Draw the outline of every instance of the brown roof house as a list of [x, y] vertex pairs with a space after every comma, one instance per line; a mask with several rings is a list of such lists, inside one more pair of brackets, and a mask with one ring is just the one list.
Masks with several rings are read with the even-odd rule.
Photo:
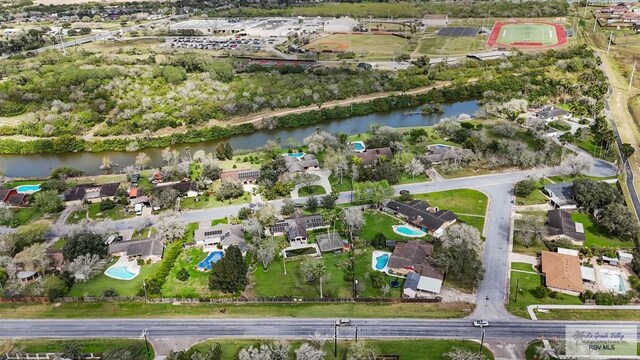
[[559, 210], [554, 210], [548, 211], [548, 217], [547, 224], [549, 239], [567, 238], [574, 242], [584, 243], [585, 239], [585, 236], [583, 224], [572, 221], [571, 214], [566, 211], [558, 209]]
[[150, 260], [155, 263], [161, 260], [163, 255], [164, 247], [163, 240], [155, 236], [147, 239], [111, 243], [108, 248], [109, 255], [116, 257], [126, 256], [131, 259], [140, 258], [144, 260]]
[[212, 251], [218, 248], [225, 249], [231, 245], [236, 245], [244, 254], [248, 250], [248, 246], [244, 236], [244, 228], [240, 225], [218, 224], [212, 227], [210, 222], [201, 222], [198, 229], [194, 233], [194, 239], [197, 245], [202, 246], [204, 251]]
[[29, 195], [24, 193], [18, 193], [16, 189], [0, 189], [0, 202], [11, 207], [19, 207], [28, 205]]
[[94, 203], [107, 199], [113, 199], [120, 185], [119, 183], [111, 183], [99, 185], [92, 183], [88, 184], [79, 184], [68, 190], [64, 194], [65, 201], [69, 202], [76, 201], [86, 201]]
[[300, 158], [297, 158], [289, 156], [284, 156], [285, 162], [286, 172], [291, 176], [296, 174], [305, 172], [309, 170], [315, 169], [319, 169], [319, 163], [315, 156], [311, 154], [307, 154]]
[[220, 175], [220, 179], [223, 181], [232, 180], [236, 180], [241, 182], [244, 184], [251, 184], [256, 181], [260, 174], [260, 170], [256, 169], [234, 169], [230, 170], [223, 170]]
[[579, 258], [576, 256], [559, 253], [543, 251], [541, 254], [541, 270], [545, 278], [545, 284], [549, 289], [575, 296], [579, 295], [584, 289]]
[[285, 235], [287, 239], [292, 245], [297, 244], [297, 245], [306, 244], [308, 239], [308, 231], [327, 227], [321, 216], [317, 214], [308, 215], [304, 215], [297, 213], [290, 218], [277, 221], [272, 228], [273, 235]]
[[379, 148], [367, 149], [363, 152], [354, 154], [355, 156], [362, 160], [363, 165], [367, 166], [372, 165], [378, 162], [381, 156], [390, 159], [393, 157], [393, 153], [390, 147], [386, 147], [384, 148]]
[[416, 200], [406, 203], [393, 200], [389, 200], [384, 205], [384, 210], [402, 218], [412, 225], [421, 229], [436, 237], [443, 235], [445, 229], [457, 221], [457, 216], [452, 212], [448, 210], [441, 210], [437, 207], [432, 206], [426, 202], [421, 200]]
[[444, 277], [442, 272], [434, 266], [432, 261], [433, 249], [432, 244], [416, 240], [405, 242], [398, 242], [388, 261], [387, 266], [390, 274], [407, 276], [403, 290], [403, 296], [413, 298], [418, 297], [422, 297], [440, 293]]

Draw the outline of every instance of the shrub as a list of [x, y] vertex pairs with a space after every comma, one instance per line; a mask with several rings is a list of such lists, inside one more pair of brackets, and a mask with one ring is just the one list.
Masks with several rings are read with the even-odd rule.
[[371, 243], [371, 244], [374, 248], [379, 249], [385, 249], [386, 247], [386, 240], [387, 240], [384, 234], [382, 233], [376, 233]]
[[386, 277], [384, 273], [377, 271], [370, 271], [369, 276], [372, 282], [372, 286], [377, 289], [381, 288], [385, 285], [386, 281]]
[[106, 199], [101, 202], [99, 207], [100, 209], [100, 211], [105, 211], [110, 210], [116, 207], [116, 203], [112, 200], [108, 199]]
[[62, 179], [81, 176], [85, 174], [84, 173], [83, 171], [76, 168], [70, 167], [61, 167], [54, 169], [51, 173], [51, 178], [58, 179]]
[[550, 292], [548, 288], [543, 285], [539, 284], [533, 291], [533, 294], [536, 298], [541, 299], [542, 299], [548, 296]]
[[185, 282], [186, 281], [190, 278], [190, 274], [189, 273], [185, 268], [182, 268], [177, 272], [176, 277], [179, 281]]
[[104, 297], [116, 297], [119, 295], [117, 291], [115, 289], [111, 288], [108, 288], [103, 290], [102, 295]]

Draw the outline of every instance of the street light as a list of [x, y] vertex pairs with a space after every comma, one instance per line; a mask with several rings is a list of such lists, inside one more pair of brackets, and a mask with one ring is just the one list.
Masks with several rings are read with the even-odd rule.
[[151, 356], [151, 355], [147, 338], [148, 334], [149, 334], [147, 329], [146, 328], [142, 330], [141, 337], [143, 337], [145, 341], [146, 348], [148, 357], [149, 359]]

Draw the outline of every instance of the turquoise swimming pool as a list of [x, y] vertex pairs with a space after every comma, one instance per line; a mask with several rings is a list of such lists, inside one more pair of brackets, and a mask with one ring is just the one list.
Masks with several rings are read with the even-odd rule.
[[29, 185], [22, 185], [15, 187], [15, 189], [18, 193], [27, 194], [32, 194], [36, 192], [40, 191], [40, 184], [33, 184]]
[[114, 266], [116, 267], [112, 267], [108, 268], [105, 272], [105, 276], [106, 275], [112, 278], [122, 280], [130, 280], [136, 277], [138, 274], [130, 272], [127, 267], [128, 266]]
[[355, 142], [350, 143], [354, 151], [359, 152], [364, 152], [366, 148], [365, 147], [364, 143], [360, 141], [357, 141]]
[[307, 154], [303, 152], [294, 152], [296, 153], [291, 153], [285, 154], [286, 156], [294, 158], [299, 160], [305, 156]]
[[410, 227], [406, 225], [399, 225], [394, 227], [394, 232], [395, 232], [400, 235], [407, 237], [422, 237], [426, 235], [426, 232], [422, 230], [415, 228]]
[[224, 251], [214, 251], [210, 253], [198, 264], [198, 268], [203, 271], [207, 271], [211, 270], [212, 264], [217, 262], [222, 259], [224, 255]]
[[386, 266], [388, 262], [389, 258], [389, 254], [385, 253], [381, 255], [377, 257], [376, 256], [376, 261], [375, 268], [378, 270], [383, 270]]

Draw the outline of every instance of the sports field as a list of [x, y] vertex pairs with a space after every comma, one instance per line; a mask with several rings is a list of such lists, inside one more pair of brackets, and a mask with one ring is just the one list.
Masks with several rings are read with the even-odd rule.
[[404, 52], [408, 53], [412, 51], [407, 40], [393, 35], [351, 34], [334, 34], [317, 39], [305, 46], [306, 49], [314, 51], [337, 52], [335, 53], [348, 52], [354, 52], [359, 56], [363, 56], [369, 59], [385, 59], [390, 58], [395, 54]]
[[487, 46], [492, 47], [500, 46], [511, 47], [549, 47], [567, 44], [566, 34], [562, 25], [549, 23], [539, 23], [497, 22], [494, 27], [487, 41]]

